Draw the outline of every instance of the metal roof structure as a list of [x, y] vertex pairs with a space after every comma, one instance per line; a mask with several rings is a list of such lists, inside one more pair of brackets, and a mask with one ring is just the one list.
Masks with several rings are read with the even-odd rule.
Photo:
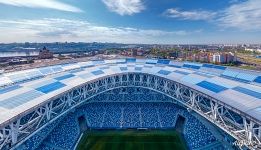
[[28, 111], [57, 96], [69, 90], [93, 80], [96, 80], [102, 77], [118, 74], [127, 73], [141, 73], [150, 74], [165, 78], [174, 81], [210, 96], [229, 106], [238, 110], [250, 116], [258, 122], [261, 122], [261, 72], [244, 70], [209, 64], [204, 64], [188, 62], [179, 62], [162, 59], [143, 59], [127, 58], [125, 59], [103, 60], [99, 60], [52, 66], [27, 70], [16, 72], [8, 73], [0, 75], [0, 126], [8, 124], [15, 117], [20, 116], [23, 112]]
[[167, 60], [126, 58], [128, 59], [105, 60], [101, 60], [68, 64], [39, 68], [4, 74], [0, 76], [0, 98], [0, 124], [28, 109], [37, 105], [45, 100], [76, 86], [99, 77], [114, 74], [126, 72], [140, 72], [158, 75], [181, 83], [203, 92], [229, 105], [242, 111], [256, 119], [261, 120], [261, 84], [260, 80], [261, 76], [260, 72], [249, 71], [208, 64], [203, 64], [187, 62], [178, 62]]

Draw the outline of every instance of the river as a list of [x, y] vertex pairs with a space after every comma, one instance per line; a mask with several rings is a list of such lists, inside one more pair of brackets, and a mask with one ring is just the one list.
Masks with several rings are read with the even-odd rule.
[[0, 52], [0, 58], [7, 57], [11, 57], [26, 56], [36, 56], [40, 53], [36, 51], [31, 51], [29, 52]]

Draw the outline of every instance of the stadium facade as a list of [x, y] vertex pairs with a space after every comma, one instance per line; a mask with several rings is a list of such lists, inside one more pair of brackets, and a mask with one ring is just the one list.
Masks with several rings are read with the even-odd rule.
[[[85, 113], [89, 126], [99, 128], [113, 127], [118, 128], [140, 127], [155, 128], [165, 128], [172, 127], [178, 117], [177, 113], [190, 120], [195, 120], [186, 124], [184, 132], [191, 124], [202, 133], [203, 143], [215, 142], [216, 138], [199, 122], [191, 114], [193, 113], [207, 120], [214, 125], [236, 140], [236, 144], [240, 146], [244, 146], [250, 149], [260, 149], [261, 131], [261, 72], [250, 71], [208, 64], [202, 64], [187, 62], [181, 62], [159, 59], [144, 59], [126, 58], [128, 59], [100, 60], [59, 65], [4, 74], [0, 75], [0, 149], [20, 149], [30, 140], [36, 145], [35, 148], [43, 143], [35, 143], [39, 137], [39, 133], [49, 129], [46, 135], [58, 133], [53, 137], [66, 130], [56, 131], [55, 124], [61, 123], [66, 125], [66, 119], [70, 122], [75, 122], [69, 117], [82, 111], [77, 111], [78, 109], [91, 108], [104, 108], [109, 112], [116, 112], [112, 110], [118, 107], [121, 112], [106, 117], [106, 114], [112, 114], [114, 113], [105, 113], [102, 109], [92, 110], [97, 114]], [[189, 138], [199, 134], [195, 132], [187, 131], [187, 140], [190, 144], [190, 149], [196, 149], [201, 147], [196, 142]], [[161, 108], [167, 108], [176, 112], [167, 114], [173, 116], [171, 124], [167, 122], [172, 118], [163, 121], [165, 118], [160, 116], [166, 111]], [[147, 100], [145, 94], [151, 92], [156, 94]], [[128, 98], [125, 93], [136, 93], [135, 95]], [[103, 118], [102, 124], [95, 124], [99, 118]], [[136, 104], [135, 106], [128, 104], [122, 102], [131, 102]], [[151, 112], [145, 108], [148, 107], [155, 111]], [[115, 102], [112, 104], [103, 104], [106, 102]], [[98, 117], [100, 113], [105, 115], [102, 117]], [[123, 116], [133, 111], [131, 115]], [[151, 116], [141, 115], [143, 114], [152, 114]], [[104, 121], [104, 117], [111, 121]], [[129, 116], [137, 116], [130, 119]], [[109, 97], [110, 93], [115, 96]], [[54, 131], [50, 132], [52, 126]], [[77, 129], [73, 129], [77, 133]]]

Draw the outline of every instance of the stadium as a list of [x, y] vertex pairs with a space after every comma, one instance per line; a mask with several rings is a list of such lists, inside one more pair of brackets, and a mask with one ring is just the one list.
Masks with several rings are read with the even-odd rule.
[[[120, 132], [129, 132], [135, 135], [140, 134], [142, 140], [146, 139], [146, 133], [150, 134], [149, 130], [159, 134], [166, 132], [180, 135], [180, 139], [184, 140], [184, 149], [199, 150], [250, 149], [261, 149], [261, 72], [244, 70], [209, 64], [204, 64], [188, 62], [180, 62], [163, 59], [145, 59], [125, 58], [127, 59], [99, 60], [58, 65], [15, 72], [0, 75], [0, 149], [9, 149], [26, 150], [30, 149], [51, 150], [67, 150], [78, 149], [84, 136], [91, 134], [97, 137], [100, 132], [105, 132], [100, 135], [109, 134], [107, 140], [111, 138], [109, 131], [113, 133]], [[172, 145], [176, 140], [168, 140], [167, 144]], [[152, 149], [145, 145], [145, 149]], [[93, 149], [99, 149], [93, 145]], [[93, 144], [99, 142], [94, 140]]]

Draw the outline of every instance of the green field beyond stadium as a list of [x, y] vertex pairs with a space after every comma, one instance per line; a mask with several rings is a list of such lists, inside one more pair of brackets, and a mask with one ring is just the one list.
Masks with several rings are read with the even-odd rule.
[[132, 130], [109, 130], [99, 131], [93, 130], [85, 133], [81, 139], [77, 147], [77, 150], [186, 150], [186, 146], [184, 141], [181, 135], [179, 134], [174, 130], [148, 130], [144, 131]]

